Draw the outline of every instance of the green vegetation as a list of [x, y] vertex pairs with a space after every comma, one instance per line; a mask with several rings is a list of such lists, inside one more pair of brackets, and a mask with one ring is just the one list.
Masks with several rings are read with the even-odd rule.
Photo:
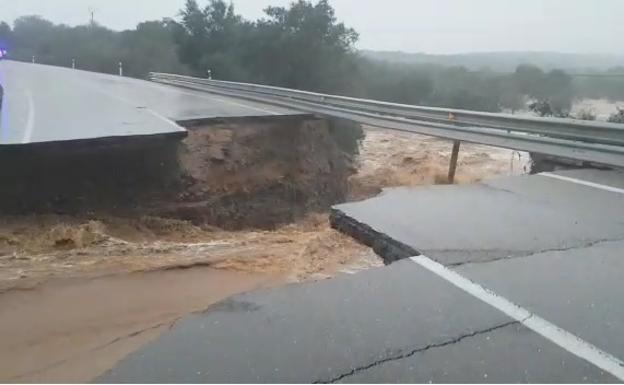
[[124, 71], [128, 76], [143, 77], [150, 71], [156, 70], [178, 72], [188, 72], [178, 59], [172, 33], [174, 23], [169, 20], [140, 23], [136, 29], [131, 31], [115, 32], [96, 24], [74, 27], [54, 24], [37, 16], [26, 16], [15, 20], [13, 30], [0, 26], [0, 41], [9, 47], [11, 57], [16, 60], [31, 61], [34, 55], [38, 63], [70, 67], [74, 58], [79, 69], [108, 73], [117, 73], [120, 60], [124, 63]]
[[543, 116], [568, 116], [573, 100], [580, 97], [606, 98], [624, 101], [624, 77], [606, 76], [624, 73], [624, 68], [616, 68], [603, 72], [596, 70], [589, 76], [577, 79], [560, 69], [543, 70], [535, 65], [521, 64], [512, 72], [495, 71], [485, 68], [475, 69], [471, 66], [441, 64], [442, 57], [427, 63], [426, 55], [414, 56], [413, 60], [386, 61], [368, 52], [359, 52], [353, 47], [359, 38], [357, 32], [338, 21], [328, 0], [313, 2], [299, 0], [286, 7], [267, 7], [264, 18], [254, 21], [246, 20], [236, 13], [234, 6], [221, 0], [209, 0], [201, 5], [195, 0], [189, 0], [176, 18], [142, 23], [133, 30], [116, 32], [94, 23], [76, 27], [57, 25], [35, 16], [21, 17], [12, 26], [0, 22], [0, 43], [9, 46], [14, 60], [30, 61], [34, 55], [39, 63], [70, 67], [73, 58], [80, 69], [111, 73], [117, 73], [117, 62], [123, 62], [125, 75], [143, 78], [151, 71], [182, 73], [205, 77], [209, 69], [216, 79], [251, 82], [404, 103], [489, 111], [514, 111], [531, 106], [536, 113]]

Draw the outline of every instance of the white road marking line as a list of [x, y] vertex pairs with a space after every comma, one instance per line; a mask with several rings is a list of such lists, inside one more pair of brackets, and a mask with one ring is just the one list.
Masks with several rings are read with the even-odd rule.
[[624, 382], [624, 362], [610, 354], [587, 342], [567, 331], [560, 328], [526, 309], [519, 306], [502, 297], [425, 256], [420, 256], [409, 258], [414, 262], [437, 275], [467, 293], [497, 309], [567, 351], [591, 363], [620, 380]]
[[177, 129], [183, 131], [184, 129], [174, 121], [160, 114], [153, 110], [148, 108], [144, 108], [145, 111], [151, 114], [157, 118], [171, 125]]
[[561, 180], [573, 183], [587, 186], [603, 190], [617, 193], [624, 194], [624, 189], [610, 186], [591, 182], [575, 178], [563, 176], [556, 174], [547, 172], [538, 174], [542, 176]]
[[27, 87], [24, 91], [26, 97], [28, 106], [28, 110], [25, 128], [24, 135], [22, 139], [22, 144], [30, 143], [32, 138], [34, 128], [35, 120], [35, 105], [33, 96], [31, 91]]

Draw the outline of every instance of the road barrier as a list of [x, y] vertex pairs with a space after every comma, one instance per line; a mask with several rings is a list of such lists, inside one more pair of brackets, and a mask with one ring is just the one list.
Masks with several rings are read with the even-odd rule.
[[538, 153], [613, 166], [624, 167], [624, 125], [612, 123], [555, 118], [522, 117], [513, 115], [462, 110], [408, 105], [310, 92], [263, 85], [222, 81], [161, 73], [150, 73], [150, 81], [265, 103], [299, 111], [353, 120], [368, 125], [450, 139]]

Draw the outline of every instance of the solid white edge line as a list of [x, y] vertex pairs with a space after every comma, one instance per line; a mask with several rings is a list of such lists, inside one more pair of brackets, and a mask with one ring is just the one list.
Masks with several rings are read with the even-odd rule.
[[624, 189], [610, 186], [596, 183], [583, 180], [575, 178], [569, 177], [547, 172], [537, 174], [542, 176], [565, 181], [577, 184], [595, 188], [603, 190], [617, 193], [624, 194]]
[[414, 262], [476, 298], [497, 309], [508, 316], [516, 320], [521, 324], [547, 339], [570, 353], [587, 361], [624, 382], [624, 362], [612, 355], [585, 341], [571, 333], [564, 330], [524, 308], [517, 305], [476, 283], [470, 280], [425, 256], [421, 255], [409, 258]]
[[148, 108], [144, 108], [145, 111], [151, 114], [155, 117], [167, 123], [175, 128], [179, 131], [180, 131], [182, 132], [186, 130], [174, 121], [160, 114], [153, 110]]
[[35, 108], [34, 99], [32, 93], [29, 89], [23, 89], [26, 96], [28, 105], [28, 111], [24, 135], [22, 139], [22, 144], [30, 143], [32, 139], [35, 121]]

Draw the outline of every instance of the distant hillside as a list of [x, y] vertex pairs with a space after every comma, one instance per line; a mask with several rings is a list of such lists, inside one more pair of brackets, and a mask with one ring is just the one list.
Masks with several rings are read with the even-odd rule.
[[624, 66], [624, 55], [576, 54], [549, 52], [493, 52], [440, 55], [433, 55], [421, 53], [407, 53], [396, 51], [380, 51], [362, 50], [361, 54], [366, 57], [378, 60], [403, 63], [438, 64], [448, 66], [464, 66], [470, 69], [477, 70], [487, 67], [494, 71], [505, 72], [512, 72], [519, 64], [533, 64], [545, 70], [556, 68], [572, 71], [603, 70], [619, 66]]

